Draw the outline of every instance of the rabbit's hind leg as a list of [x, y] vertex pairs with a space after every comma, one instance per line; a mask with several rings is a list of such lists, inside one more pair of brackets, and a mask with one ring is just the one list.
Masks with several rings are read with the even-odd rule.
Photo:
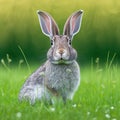
[[19, 95], [19, 99], [20, 101], [25, 100], [31, 101], [29, 102], [32, 104], [34, 104], [37, 99], [40, 100], [41, 100], [44, 94], [44, 87], [40, 85], [34, 85], [32, 86], [27, 86], [22, 89]]

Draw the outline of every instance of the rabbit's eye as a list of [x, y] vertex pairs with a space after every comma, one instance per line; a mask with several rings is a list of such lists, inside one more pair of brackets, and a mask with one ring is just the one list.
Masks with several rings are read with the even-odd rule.
[[67, 41], [70, 46], [71, 44], [71, 39], [70, 41], [69, 37], [67, 37]]
[[51, 45], [52, 47], [53, 43], [51, 40]]
[[72, 44], [70, 39], [68, 43], [69, 43], [70, 46]]
[[50, 46], [53, 46], [54, 42], [52, 39], [50, 44], [52, 45]]
[[54, 36], [51, 40], [51, 43], [50, 43], [52, 47], [54, 44], [55, 39]]

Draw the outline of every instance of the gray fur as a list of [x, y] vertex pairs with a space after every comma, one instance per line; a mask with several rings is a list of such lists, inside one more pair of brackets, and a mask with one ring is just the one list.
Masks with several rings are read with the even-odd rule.
[[[57, 25], [51, 16], [44, 12], [38, 12], [40, 18], [42, 15], [42, 19], [41, 26], [43, 32], [46, 32], [47, 36], [50, 35], [51, 41], [53, 41], [54, 44], [52, 45], [47, 54], [47, 58], [48, 60], [33, 73], [30, 76], [26, 81], [20, 91], [19, 96], [19, 100], [29, 100], [31, 104], [35, 103], [36, 100], [40, 100], [51, 101], [53, 96], [59, 97], [63, 97], [61, 98], [65, 101], [68, 99], [72, 99], [76, 90], [77, 90], [80, 83], [80, 71], [78, 63], [76, 62], [77, 54], [76, 50], [69, 44], [69, 41], [71, 41], [70, 36], [63, 34], [65, 35], [58, 35], [58, 30], [59, 32]], [[76, 23], [74, 23], [77, 19], [77, 24], [78, 24], [78, 17], [80, 22], [80, 17], [82, 13], [83, 12], [77, 11], [79, 12], [74, 13], [69, 19], [73, 17], [74, 14], [74, 18], [73, 24], [76, 24]], [[52, 30], [54, 28], [56, 29], [50, 31], [52, 32], [51, 34], [49, 30], [49, 23], [51, 23], [52, 27], [51, 25]], [[69, 24], [71, 23], [66, 23], [65, 27], [67, 31], [69, 28]], [[74, 27], [76, 31], [79, 32], [76, 29], [76, 27]], [[70, 20], [67, 20], [67, 22], [70, 22]], [[54, 30], [54, 36], [52, 33], [53, 33]], [[78, 30], [79, 28], [80, 27], [77, 27]], [[74, 32], [73, 35], [75, 34]]]

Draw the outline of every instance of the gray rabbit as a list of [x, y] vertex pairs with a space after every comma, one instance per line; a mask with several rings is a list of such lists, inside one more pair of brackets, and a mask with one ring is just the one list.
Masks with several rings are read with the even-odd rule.
[[64, 27], [63, 34], [64, 35], [59, 35], [59, 30], [57, 25], [51, 16], [47, 13], [42, 11], [38, 11], [38, 16], [41, 28], [43, 33], [50, 38], [51, 46], [47, 54], [47, 61], [41, 66], [31, 75], [29, 77], [24, 84], [19, 94], [19, 100], [21, 100], [26, 99], [30, 101], [30, 103], [35, 103], [36, 100], [42, 100], [51, 101], [52, 97], [57, 96], [55, 97], [60, 97], [62, 98], [64, 102], [68, 99], [72, 99], [75, 92], [77, 90], [80, 83], [80, 71], [78, 63], [76, 62], [77, 54], [76, 50], [71, 46], [71, 42], [73, 38], [74, 35], [79, 32], [81, 24], [83, 12], [84, 11], [80, 10], [71, 15], [67, 20]]

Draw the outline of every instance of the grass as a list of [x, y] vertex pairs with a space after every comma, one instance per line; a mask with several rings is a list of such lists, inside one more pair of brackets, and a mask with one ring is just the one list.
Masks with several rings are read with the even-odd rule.
[[[45, 104], [38, 101], [35, 105], [31, 105], [27, 102], [22, 102], [21, 104], [18, 100], [18, 95], [19, 91], [25, 80], [29, 74], [29, 71], [27, 67], [23, 66], [17, 67], [18, 66], [10, 67], [9, 65], [9, 69], [3, 68], [5, 67], [0, 66], [0, 120], [34, 120], [32, 119], [39, 120], [91, 120], [108, 120], [106, 119], [115, 120], [119, 120], [120, 116], [120, 73], [120, 67], [116, 65], [112, 65], [111, 67], [104, 66], [100, 67], [100, 65], [95, 67], [91, 66], [85, 66], [81, 68], [81, 83], [79, 88], [74, 97], [73, 101], [69, 102], [65, 105], [61, 102], [53, 105], [45, 105]], [[31, 71], [33, 71], [37, 68], [38, 64], [37, 66], [31, 65]]]

